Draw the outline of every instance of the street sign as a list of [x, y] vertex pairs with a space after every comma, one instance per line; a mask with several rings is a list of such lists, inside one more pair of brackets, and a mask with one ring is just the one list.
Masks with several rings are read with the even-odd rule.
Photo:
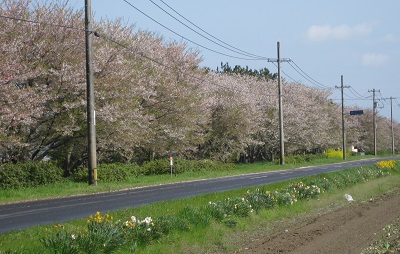
[[363, 114], [363, 110], [353, 110], [355, 111], [350, 111], [350, 115], [359, 115]]

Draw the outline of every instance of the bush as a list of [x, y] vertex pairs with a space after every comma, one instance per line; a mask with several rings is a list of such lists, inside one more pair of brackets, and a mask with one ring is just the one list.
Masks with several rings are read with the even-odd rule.
[[[130, 176], [138, 176], [140, 170], [138, 165], [134, 164], [113, 163], [111, 164], [103, 164], [99, 165], [98, 170], [98, 180], [104, 182], [114, 182], [127, 180]], [[88, 168], [78, 168], [72, 177], [75, 182], [88, 182]]]
[[138, 166], [134, 164], [113, 163], [111, 164], [101, 164], [98, 169], [98, 180], [104, 182], [114, 182], [126, 180], [130, 177], [133, 176], [137, 176], [138, 174]]
[[158, 159], [146, 162], [142, 165], [142, 168], [141, 173], [144, 175], [154, 175], [165, 174], [170, 172], [170, 164], [169, 159], [165, 158], [161, 159]]
[[42, 162], [32, 162], [12, 164], [10, 163], [0, 165], [0, 188], [5, 190], [6, 189], [16, 189], [30, 187], [35, 187], [39, 186], [58, 182], [63, 180], [62, 176], [63, 172], [61, 169], [49, 162], [40, 161]]
[[[188, 160], [176, 158], [175, 157], [173, 167], [173, 173], [193, 172], [210, 171], [226, 171], [234, 169], [234, 164], [230, 163], [225, 163], [216, 161], [208, 160]], [[158, 159], [143, 163], [141, 174], [145, 175], [151, 175], [170, 174], [171, 170], [169, 158], [161, 158], [163, 159]]]

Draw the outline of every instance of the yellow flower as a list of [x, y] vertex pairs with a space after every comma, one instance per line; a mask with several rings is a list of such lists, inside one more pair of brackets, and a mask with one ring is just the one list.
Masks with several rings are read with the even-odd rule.
[[395, 166], [395, 162], [394, 160], [390, 160], [388, 161], [381, 161], [376, 163], [377, 166], [382, 169], [384, 168], [391, 169], [393, 170]]

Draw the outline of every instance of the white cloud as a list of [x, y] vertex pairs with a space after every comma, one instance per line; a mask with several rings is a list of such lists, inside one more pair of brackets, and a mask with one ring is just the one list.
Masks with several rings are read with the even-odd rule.
[[368, 65], [381, 65], [385, 64], [388, 60], [389, 58], [388, 56], [383, 54], [379, 54], [367, 53], [362, 56], [362, 64], [367, 66]]
[[308, 28], [307, 34], [307, 38], [312, 41], [337, 40], [343, 40], [348, 39], [352, 37], [366, 35], [370, 33], [372, 29], [371, 25], [363, 24], [359, 24], [352, 27], [345, 25], [336, 26], [326, 25], [322, 26], [314, 25]]
[[391, 43], [395, 43], [399, 41], [395, 35], [391, 33], [390, 33], [386, 35], [385, 36], [382, 40], [382, 42]]

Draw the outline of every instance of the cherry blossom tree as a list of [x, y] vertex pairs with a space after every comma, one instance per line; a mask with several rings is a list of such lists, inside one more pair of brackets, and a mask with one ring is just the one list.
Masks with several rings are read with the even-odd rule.
[[[224, 161], [242, 161], [273, 160], [279, 152], [279, 129], [277, 83], [275, 74], [271, 74], [266, 68], [257, 71], [237, 66], [229, 71], [221, 72], [199, 67], [202, 60], [198, 52], [189, 48], [185, 43], [167, 42], [161, 36], [148, 31], [137, 30], [134, 26], [126, 26], [122, 19], [110, 20], [101, 20], [94, 22], [93, 52], [97, 145], [99, 163], [119, 161], [139, 162], [177, 152], [182, 156], [193, 158], [209, 158]], [[84, 165], [87, 158], [85, 50], [84, 15], [82, 10], [73, 10], [66, 1], [49, 2], [22, 0], [5, 0], [0, 3], [0, 16], [0, 51], [0, 154], [2, 162], [50, 159], [57, 161], [63, 166], [67, 175], [79, 166]], [[298, 83], [290, 83], [283, 81], [283, 109], [284, 115], [285, 149], [286, 154], [315, 152], [341, 147], [341, 108], [329, 99], [330, 92]], [[365, 115], [357, 117], [347, 117], [348, 144], [355, 144], [368, 150], [373, 146], [372, 112], [365, 109]], [[389, 150], [391, 146], [389, 119], [378, 116], [378, 150]], [[395, 133], [399, 136], [399, 124], [395, 122]]]

